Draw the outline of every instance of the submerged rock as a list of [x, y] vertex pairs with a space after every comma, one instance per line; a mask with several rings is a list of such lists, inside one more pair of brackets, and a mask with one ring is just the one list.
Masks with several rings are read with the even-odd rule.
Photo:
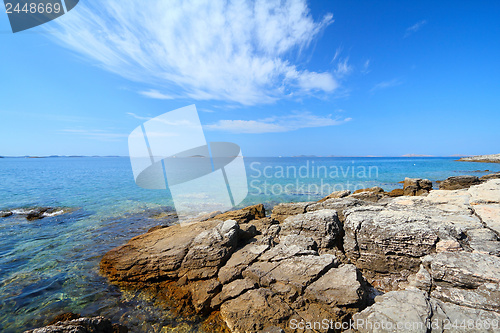
[[120, 325], [112, 324], [110, 320], [100, 316], [98, 317], [86, 317], [64, 321], [59, 321], [51, 325], [41, 328], [25, 331], [25, 333], [127, 333], [128, 329], [124, 326]]

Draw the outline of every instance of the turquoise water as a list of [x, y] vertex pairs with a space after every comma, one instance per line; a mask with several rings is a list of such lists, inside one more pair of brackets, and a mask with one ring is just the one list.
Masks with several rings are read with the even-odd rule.
[[[45, 158], [41, 159], [13, 158], [0, 158], [0, 210], [26, 209], [49, 206], [63, 209], [66, 213], [32, 221], [16, 214], [0, 219], [0, 332], [17, 332], [42, 325], [59, 313], [71, 311], [86, 315], [104, 315], [129, 326], [132, 332], [158, 332], [162, 326], [182, 326], [186, 332], [199, 330], [196, 322], [186, 322], [156, 307], [142, 295], [124, 292], [109, 284], [98, 272], [99, 259], [110, 249], [124, 243], [132, 237], [145, 232], [151, 227], [165, 222], [154, 217], [172, 208], [172, 201], [167, 191], [141, 189], [135, 185], [128, 157], [85, 158]], [[407, 177], [427, 178], [435, 181], [462, 174], [482, 175], [500, 171], [500, 164], [454, 162], [452, 158], [245, 158], [250, 193], [241, 206], [263, 202], [268, 209], [278, 202], [317, 200], [335, 190], [379, 186], [388, 191], [402, 186], [397, 183]]]

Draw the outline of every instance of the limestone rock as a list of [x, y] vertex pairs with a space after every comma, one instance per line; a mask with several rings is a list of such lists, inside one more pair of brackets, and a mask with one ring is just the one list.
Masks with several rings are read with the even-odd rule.
[[476, 176], [465, 175], [463, 176], [458, 176], [450, 177], [443, 181], [439, 184], [439, 189], [442, 190], [453, 190], [469, 188], [470, 186], [480, 184], [480, 179]]
[[223, 303], [220, 309], [221, 316], [231, 331], [235, 333], [257, 332], [269, 326], [285, 326], [287, 320], [293, 313], [292, 309], [272, 292], [269, 289], [262, 288], [258, 289], [250, 290], [238, 297]]
[[315, 203], [307, 206], [306, 210], [309, 212], [327, 209], [336, 210], [338, 217], [341, 222], [344, 222], [344, 211], [348, 210], [348, 209], [365, 205], [373, 203], [371, 203], [350, 197], [344, 197], [346, 198], [334, 199], [329, 199], [323, 202], [319, 203]]
[[487, 205], [483, 204], [473, 205], [472, 207], [474, 211], [481, 219], [484, 224], [489, 228], [494, 231], [500, 236], [500, 204], [491, 204]]
[[342, 265], [337, 268], [332, 268], [318, 279], [306, 288], [305, 295], [310, 299], [334, 306], [361, 306], [364, 300], [365, 294], [364, 282], [360, 273], [355, 266], [351, 264]]
[[300, 202], [298, 203], [283, 203], [278, 205], [273, 208], [271, 217], [277, 221], [282, 222], [288, 217], [292, 215], [302, 214], [306, 212], [306, 208], [313, 202]]
[[496, 203], [500, 204], [500, 179], [492, 179], [480, 185], [471, 187], [468, 191], [471, 197], [470, 202], [471, 205]]
[[192, 243], [190, 244], [189, 249], [181, 265], [179, 273], [180, 276], [187, 274], [188, 279], [192, 280], [199, 279], [204, 279], [213, 277], [217, 274], [218, 270], [229, 258], [236, 248], [238, 240], [238, 236], [239, 226], [235, 220], [228, 220], [221, 223], [214, 228], [203, 232], [196, 236]]
[[458, 305], [452, 303], [444, 302], [431, 298], [430, 301], [433, 309], [432, 324], [432, 332], [463, 332], [467, 331], [474, 332], [498, 332], [499, 326], [494, 323], [500, 323], [500, 313], [491, 311], [487, 311]]
[[342, 226], [340, 222], [336, 211], [324, 209], [324, 210], [315, 211], [288, 217], [281, 226], [280, 236], [293, 235], [300, 235], [311, 238], [315, 241], [319, 248], [328, 248], [332, 247], [337, 239], [341, 235]]
[[386, 196], [382, 193], [371, 191], [361, 191], [363, 192], [355, 193], [349, 196], [350, 198], [360, 200], [371, 202], [377, 202], [384, 198]]
[[214, 309], [227, 300], [235, 298], [249, 290], [254, 289], [257, 285], [255, 282], [249, 279], [238, 279], [228, 284], [223, 286], [222, 291], [213, 299], [211, 305]]
[[260, 219], [265, 217], [265, 209], [263, 204], [259, 204], [251, 206], [245, 208], [233, 211], [229, 211], [215, 216], [213, 219], [220, 220], [234, 220], [240, 223], [246, 223], [252, 220]]
[[334, 199], [343, 198], [348, 196], [352, 193], [351, 192], [350, 190], [344, 190], [342, 191], [337, 191], [333, 192], [329, 195], [316, 202], [319, 203], [320, 203], [325, 201], [329, 199]]
[[[402, 291], [392, 291], [375, 298], [375, 304], [353, 316], [353, 321], [363, 324], [356, 327], [357, 331], [362, 333], [367, 332], [414, 332], [428, 333], [427, 327], [430, 325], [430, 320], [432, 313], [432, 309], [426, 293], [417, 289], [410, 289]], [[412, 327], [404, 328], [404, 323], [413, 323]]]
[[237, 250], [226, 263], [218, 272], [218, 278], [221, 283], [226, 284], [241, 276], [241, 273], [263, 253], [269, 248], [269, 245], [258, 244], [250, 243], [242, 248]]
[[421, 258], [423, 264], [432, 276], [435, 287], [431, 294], [433, 297], [444, 301], [475, 308], [498, 311], [500, 310], [500, 257], [477, 253], [462, 252], [456, 253], [444, 252], [431, 255]]

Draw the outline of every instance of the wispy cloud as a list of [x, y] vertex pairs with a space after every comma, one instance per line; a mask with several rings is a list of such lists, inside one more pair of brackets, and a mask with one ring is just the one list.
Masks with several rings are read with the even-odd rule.
[[367, 74], [371, 71], [370, 66], [371, 60], [369, 59], [367, 59], [364, 63], [362, 68], [361, 71], [362, 74]]
[[149, 89], [151, 90], [144, 91], [140, 91], [139, 93], [144, 96], [155, 99], [174, 99], [175, 97], [176, 96], [169, 95], [162, 93], [155, 89]]
[[224, 131], [234, 133], [261, 133], [284, 132], [292, 131], [304, 128], [320, 127], [333, 126], [342, 124], [352, 120], [351, 118], [342, 118], [340, 117], [332, 118], [332, 115], [322, 116], [318, 116], [308, 112], [297, 112], [290, 115], [284, 116], [277, 116], [256, 120], [220, 120], [212, 125], [203, 126], [206, 128], [212, 130]]
[[387, 81], [383, 81], [376, 84], [376, 85], [369, 91], [373, 93], [377, 91], [401, 85], [403, 82], [399, 79], [394, 79]]
[[348, 57], [347, 57], [342, 60], [339, 60], [337, 64], [337, 67], [335, 71], [336, 76], [340, 78], [345, 76], [349, 74], [353, 71], [353, 67], [348, 63], [349, 59]]
[[404, 38], [406, 38], [412, 34], [420, 30], [423, 26], [427, 24], [427, 20], [422, 20], [407, 28], [405, 33]]
[[82, 3], [69, 14], [54, 22], [60, 26], [56, 39], [63, 45], [89, 58], [105, 69], [131, 80], [147, 84], [152, 89], [139, 92], [144, 96], [154, 98], [190, 98], [198, 100], [219, 100], [247, 105], [269, 103], [288, 96], [300, 94], [312, 95], [332, 92], [339, 86], [332, 72], [315, 72], [299, 67], [290, 61], [291, 52], [304, 50], [334, 19], [330, 13], [319, 20], [313, 19], [305, 0], [283, 1], [270, 1], [260, 0], [252, 2], [234, 0], [176, 1], [150, 0], [145, 2], [130, 0], [106, 0], [108, 1]]
[[136, 114], [131, 112], [127, 112], [126, 114], [134, 118], [141, 120], [148, 120], [152, 119], [152, 117], [148, 117], [140, 116]]
[[61, 132], [73, 134], [96, 140], [103, 141], [119, 141], [124, 138], [128, 136], [127, 134], [110, 132], [109, 131], [101, 130], [89, 129], [91, 130], [83, 129], [65, 129]]

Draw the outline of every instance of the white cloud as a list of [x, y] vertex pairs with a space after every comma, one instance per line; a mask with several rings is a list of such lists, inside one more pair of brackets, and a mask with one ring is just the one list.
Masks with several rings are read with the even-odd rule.
[[285, 116], [278, 116], [257, 120], [220, 120], [213, 124], [205, 126], [204, 127], [210, 130], [224, 131], [234, 133], [261, 133], [286, 132], [296, 130], [303, 128], [322, 127], [339, 125], [352, 120], [351, 118], [339, 118], [341, 117], [332, 118], [332, 115], [322, 116], [314, 115], [308, 112], [303, 112], [301, 113], [295, 113]]
[[370, 66], [371, 60], [369, 59], [367, 59], [363, 65], [363, 67], [361, 71], [361, 73], [366, 74], [368, 74], [371, 70], [370, 71]]
[[126, 114], [132, 116], [134, 118], [141, 120], [148, 120], [152, 119], [152, 117], [148, 117], [140, 116], [136, 114], [131, 112], [127, 112]]
[[144, 91], [140, 91], [139, 93], [144, 96], [155, 99], [173, 99], [176, 97], [162, 93], [155, 89], [149, 89], [151, 90]]
[[348, 57], [341, 60], [339, 60], [337, 64], [337, 69], [336, 67], [335, 74], [338, 76], [336, 77], [341, 77], [345, 76], [349, 74], [353, 71], [353, 67], [348, 63], [349, 58]]
[[402, 81], [398, 79], [394, 79], [387, 81], [383, 81], [376, 84], [370, 91], [372, 93], [378, 90], [386, 89], [389, 88], [401, 85], [402, 83]]
[[299, 68], [289, 60], [291, 52], [304, 50], [333, 20], [330, 13], [317, 22], [310, 14], [305, 0], [270, 1], [262, 0], [251, 2], [235, 0], [176, 1], [150, 0], [146, 2], [129, 0], [109, 0], [97, 2], [82, 2], [68, 14], [53, 22], [61, 27], [55, 38], [63, 45], [89, 58], [107, 70], [131, 80], [147, 84], [152, 88], [139, 93], [150, 98], [190, 98], [198, 100], [221, 100], [249, 105], [272, 102], [295, 93], [312, 94], [317, 91], [331, 93], [339, 86], [331, 72], [314, 72]]
[[426, 23], [427, 25], [427, 20], [422, 20], [407, 28], [405, 33], [404, 38], [405, 38], [416, 32], [422, 28]]

